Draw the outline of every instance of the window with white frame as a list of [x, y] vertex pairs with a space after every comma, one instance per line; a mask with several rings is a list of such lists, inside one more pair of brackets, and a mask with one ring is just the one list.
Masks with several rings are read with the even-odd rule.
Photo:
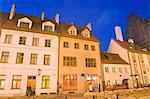
[[44, 65], [50, 65], [50, 55], [44, 55]]
[[37, 54], [32, 53], [31, 56], [30, 60], [30, 64], [35, 64], [33, 65], [37, 64]]
[[105, 67], [105, 72], [109, 73], [107, 72], [109, 72], [109, 67]]
[[4, 88], [5, 83], [6, 75], [1, 75], [0, 73], [0, 90], [3, 90]]
[[115, 74], [116, 70], [115, 67], [112, 67], [112, 72], [114, 72]]
[[43, 75], [42, 77], [42, 81], [41, 88], [44, 89], [48, 89], [50, 86], [50, 76], [48, 75]]
[[45, 39], [45, 47], [51, 47], [51, 40], [49, 39]]
[[25, 28], [29, 28], [29, 23], [27, 22], [20, 22], [20, 27]]
[[1, 57], [1, 61], [0, 62], [3, 63], [8, 63], [9, 56], [9, 52], [5, 51], [3, 51]]
[[64, 44], [63, 42], [64, 48], [69, 48], [69, 43], [68, 42], [64, 42]]
[[119, 72], [122, 73], [122, 67], [119, 67]]
[[18, 53], [20, 52], [17, 53], [16, 64], [23, 64], [23, 61], [24, 53]]
[[4, 43], [9, 44], [10, 44], [12, 39], [12, 35], [8, 35], [8, 33], [5, 37], [5, 39]]
[[13, 75], [12, 84], [12, 89], [20, 89], [21, 85], [21, 75]]
[[19, 40], [19, 44], [21, 45], [25, 45], [26, 41], [26, 37], [25, 36], [21, 36]]
[[32, 45], [33, 46], [39, 46], [39, 38], [33, 38]]

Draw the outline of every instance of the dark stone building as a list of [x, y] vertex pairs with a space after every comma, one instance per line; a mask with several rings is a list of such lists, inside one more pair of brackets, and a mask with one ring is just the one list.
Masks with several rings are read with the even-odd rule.
[[127, 26], [126, 37], [127, 41], [129, 39], [133, 39], [136, 44], [140, 45], [144, 50], [146, 47], [149, 52], [150, 50], [150, 19], [144, 19], [137, 16], [133, 13], [129, 16]]

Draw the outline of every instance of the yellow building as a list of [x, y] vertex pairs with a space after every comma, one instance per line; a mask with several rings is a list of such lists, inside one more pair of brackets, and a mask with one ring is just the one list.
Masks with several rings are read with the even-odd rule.
[[98, 91], [102, 89], [100, 87], [99, 89], [101, 82], [101, 74], [100, 56], [100, 49], [99, 51], [100, 46], [99, 42], [93, 34], [91, 30], [91, 23], [90, 23], [85, 27], [78, 26], [71, 24], [60, 23], [59, 26], [60, 40], [59, 44], [59, 65], [58, 72], [59, 70], [58, 79], [58, 86], [59, 92], [60, 94], [64, 94], [75, 93], [75, 94], [84, 93], [84, 92], [89, 90], [89, 85], [91, 84], [92, 86], [92, 90], [94, 91]]

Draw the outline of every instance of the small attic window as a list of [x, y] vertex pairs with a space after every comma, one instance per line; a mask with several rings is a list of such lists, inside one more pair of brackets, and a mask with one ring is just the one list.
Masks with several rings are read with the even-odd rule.
[[20, 22], [20, 27], [25, 28], [29, 28], [29, 23], [25, 22]]
[[70, 35], [77, 35], [77, 28], [73, 25], [69, 27], [68, 30], [67, 30]]
[[51, 26], [49, 26], [45, 25], [44, 28], [45, 31], [53, 31], [53, 27]]
[[90, 38], [90, 32], [87, 28], [85, 29], [81, 32], [82, 36], [86, 38]]

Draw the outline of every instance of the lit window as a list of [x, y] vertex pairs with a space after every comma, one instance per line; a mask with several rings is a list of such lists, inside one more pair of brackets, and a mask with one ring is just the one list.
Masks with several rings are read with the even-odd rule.
[[69, 48], [69, 43], [68, 42], [64, 42], [64, 48]]
[[85, 58], [86, 67], [96, 67], [96, 59], [90, 58]]
[[74, 47], [75, 49], [79, 49], [79, 43], [74, 43]]
[[91, 45], [91, 50], [94, 51], [95, 51], [95, 46], [93, 45]]
[[19, 44], [24, 45], [25, 45], [26, 41], [26, 37], [20, 37], [19, 42]]
[[77, 74], [64, 74], [63, 77], [63, 89], [64, 91], [71, 90], [76, 90], [77, 88]]
[[105, 67], [105, 72], [109, 72], [109, 68], [107, 67]]
[[52, 31], [53, 29], [53, 27], [51, 26], [46, 26], [45, 24], [44, 29], [46, 31]]
[[32, 46], [39, 46], [39, 38], [33, 38]]
[[21, 75], [13, 75], [12, 84], [12, 89], [20, 89], [21, 83]]
[[4, 89], [5, 79], [6, 76], [4, 75], [0, 75], [0, 90], [3, 89]]
[[42, 75], [42, 84], [41, 88], [44, 89], [48, 89], [50, 85], [49, 82], [50, 84], [50, 77], [48, 75], [44, 75], [43, 77]]
[[25, 28], [29, 28], [29, 23], [25, 22], [20, 22], [20, 27]]
[[64, 57], [63, 61], [63, 65], [66, 66], [76, 66], [77, 65], [77, 61], [76, 57], [74, 57], [64, 56], [63, 59]]
[[12, 39], [12, 35], [6, 35], [4, 43], [9, 44], [10, 44]]
[[31, 55], [30, 64], [37, 64], [37, 54], [33, 54], [33, 52]]
[[128, 70], [126, 66], [124, 69], [127, 74], [128, 72]]
[[85, 50], [89, 50], [89, 46], [86, 44], [84, 44], [84, 48]]
[[50, 55], [44, 55], [44, 65], [50, 65]]
[[23, 64], [23, 61], [24, 53], [17, 53], [16, 63], [19, 64]]
[[49, 39], [45, 39], [45, 47], [51, 47], [51, 40]]
[[1, 61], [1, 63], [8, 63], [9, 53], [10, 52], [2, 52]]

